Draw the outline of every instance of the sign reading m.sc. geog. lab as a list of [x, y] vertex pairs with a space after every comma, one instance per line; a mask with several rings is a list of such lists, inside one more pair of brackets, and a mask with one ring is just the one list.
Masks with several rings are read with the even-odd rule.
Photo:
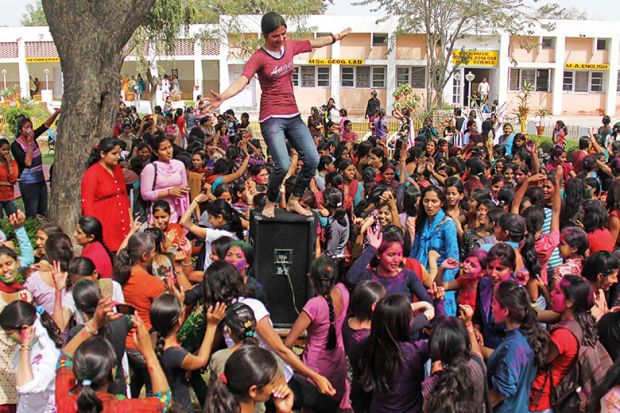
[[609, 70], [609, 64], [595, 64], [575, 63], [565, 63], [565, 69], [580, 70], [605, 70], [605, 71]]
[[330, 65], [334, 64], [349, 65], [364, 65], [364, 59], [308, 59], [308, 65]]
[[29, 63], [53, 63], [60, 62], [60, 58], [58, 57], [33, 57], [29, 58], [26, 58], [26, 62]]
[[497, 66], [499, 59], [499, 55], [498, 51], [470, 50], [454, 50], [452, 54], [452, 60], [453, 64], [465, 64], [469, 66]]

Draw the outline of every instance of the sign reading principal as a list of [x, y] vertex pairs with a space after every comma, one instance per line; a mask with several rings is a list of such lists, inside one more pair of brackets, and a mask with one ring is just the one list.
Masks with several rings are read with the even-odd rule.
[[350, 65], [364, 65], [364, 59], [308, 59], [308, 65], [329, 65], [333, 64]]
[[498, 66], [499, 56], [498, 51], [472, 50], [454, 50], [452, 54], [452, 60], [453, 64], [463, 64], [469, 66]]

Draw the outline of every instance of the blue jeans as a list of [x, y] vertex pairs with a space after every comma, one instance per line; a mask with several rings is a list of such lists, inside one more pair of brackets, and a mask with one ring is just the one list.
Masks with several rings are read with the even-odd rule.
[[314, 175], [319, 161], [318, 153], [313, 139], [307, 127], [299, 115], [292, 118], [269, 118], [260, 124], [261, 132], [275, 163], [275, 166], [270, 176], [267, 192], [268, 201], [277, 202], [280, 194], [279, 190], [283, 180], [290, 166], [290, 158], [286, 143], [286, 139], [298, 151], [299, 158], [303, 161], [303, 165], [296, 179], [292, 194], [296, 196], [301, 197], [308, 186], [310, 181]]
[[24, 205], [26, 217], [36, 217], [37, 214], [47, 216], [48, 200], [47, 182], [39, 182], [37, 183], [19, 183], [19, 187]]
[[0, 201], [0, 221], [4, 216], [3, 212], [6, 212], [7, 217], [17, 212], [16, 206], [13, 200], [8, 200], [10, 201]]

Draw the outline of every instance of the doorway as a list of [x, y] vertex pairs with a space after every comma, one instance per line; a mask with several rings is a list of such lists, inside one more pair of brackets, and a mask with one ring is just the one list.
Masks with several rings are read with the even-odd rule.
[[[463, 105], [469, 107], [481, 104], [478, 92], [478, 86], [485, 78], [490, 86], [489, 94], [488, 96], [489, 106], [497, 96], [496, 78], [496, 68], [480, 68], [464, 67], [463, 70], [462, 81], [464, 89], [463, 92]], [[470, 86], [470, 82], [466, 81], [466, 76], [471, 72], [475, 77], [471, 84], [471, 89]]]

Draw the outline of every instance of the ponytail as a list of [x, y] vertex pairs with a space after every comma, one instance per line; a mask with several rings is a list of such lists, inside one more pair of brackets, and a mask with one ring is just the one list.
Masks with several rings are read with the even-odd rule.
[[42, 306], [36, 306], [24, 301], [18, 300], [7, 305], [0, 313], [0, 327], [4, 330], [21, 330], [23, 326], [34, 326], [38, 314], [43, 328], [46, 330], [49, 337], [54, 343], [57, 348], [62, 348], [63, 342], [60, 336], [60, 330], [49, 314], [44, 310]]
[[100, 140], [99, 143], [94, 146], [91, 151], [88, 158], [87, 167], [89, 167], [93, 165], [101, 160], [101, 151], [105, 154], [109, 153], [116, 147], [122, 145], [118, 139], [111, 137], [107, 137]]
[[239, 412], [240, 410], [239, 400], [229, 391], [227, 386], [220, 377], [216, 376], [210, 380], [209, 391], [206, 402], [204, 413], [222, 413]]
[[234, 232], [238, 239], [243, 239], [244, 234], [239, 212], [232, 208], [225, 200], [221, 199], [217, 199], [211, 203], [207, 204], [206, 208], [209, 215], [222, 215], [227, 224], [228, 227], [231, 232]]
[[127, 251], [127, 247], [118, 252], [116, 259], [114, 260], [113, 271], [113, 279], [117, 282], [123, 287], [126, 285], [129, 279], [131, 271], [131, 261]]
[[335, 313], [334, 308], [331, 297], [329, 293], [323, 295], [323, 296], [327, 302], [329, 310], [329, 323], [330, 323], [329, 327], [328, 338], [326, 344], [326, 350], [332, 350], [336, 347], [336, 343], [337, 339], [335, 325]]
[[96, 396], [96, 391], [102, 389], [114, 381], [113, 370], [117, 363], [117, 360], [113, 348], [107, 340], [99, 336], [95, 336], [88, 339], [78, 347], [75, 353], [73, 368], [79, 390], [77, 402], [77, 413], [100, 413], [103, 409], [103, 402]]
[[329, 310], [329, 328], [328, 337], [326, 345], [326, 350], [333, 350], [336, 346], [337, 339], [335, 325], [335, 313], [333, 303], [330, 294], [336, 283], [338, 275], [335, 262], [329, 257], [325, 255], [321, 255], [313, 260], [310, 267], [310, 277], [317, 294], [321, 296], [326, 300]]
[[278, 365], [273, 355], [268, 351], [258, 346], [243, 346], [230, 356], [224, 367], [224, 372], [218, 376], [212, 377], [209, 387], [209, 391], [205, 405], [205, 413], [227, 413], [240, 411], [240, 402], [248, 398], [248, 391], [252, 386], [263, 387], [273, 380], [278, 373]]
[[535, 248], [535, 243], [533, 235], [530, 233], [528, 233], [525, 238], [523, 243], [520, 248], [521, 255], [522, 255], [524, 264], [528, 270], [530, 274], [530, 279], [541, 273], [541, 266], [539, 261], [537, 252]]
[[549, 333], [539, 325], [536, 319], [536, 312], [530, 304], [530, 300], [525, 288], [512, 280], [508, 280], [499, 284], [495, 293], [495, 297], [502, 307], [508, 309], [509, 313], [508, 317], [513, 321], [520, 324], [520, 330], [527, 338], [528, 343], [535, 354], [534, 360], [537, 367], [544, 366], [544, 359], [550, 339]]
[[166, 293], [156, 298], [152, 303], [149, 312], [149, 316], [153, 329], [157, 334], [157, 339], [155, 352], [160, 359], [163, 354], [163, 350], [165, 343], [165, 339], [171, 332], [177, 324], [181, 315], [181, 304], [174, 294]]
[[100, 413], [103, 409], [103, 405], [101, 401], [97, 396], [91, 385], [84, 385], [82, 384], [77, 401], [77, 413]]

